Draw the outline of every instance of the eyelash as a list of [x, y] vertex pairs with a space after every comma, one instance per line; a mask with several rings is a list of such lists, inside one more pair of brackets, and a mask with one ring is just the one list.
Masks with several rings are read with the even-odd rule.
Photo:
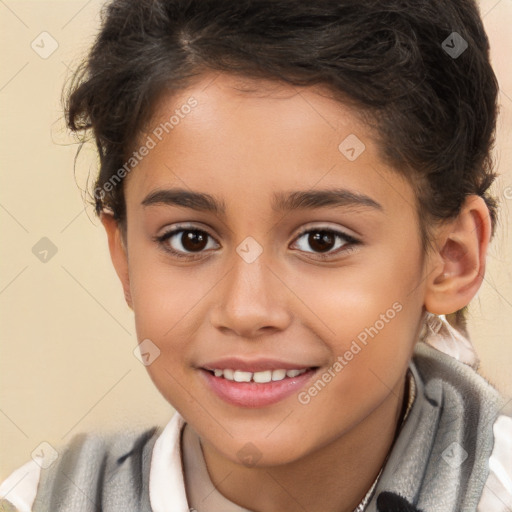
[[[332, 253], [314, 253], [317, 259], [324, 260], [333, 258], [333, 256], [343, 252], [348, 254], [354, 251], [361, 242], [355, 238], [345, 233], [329, 228], [308, 228], [300, 232], [297, 236], [295, 240], [299, 239], [306, 234], [319, 232], [332, 234], [338, 238], [343, 238], [347, 243]], [[183, 253], [175, 250], [170, 247], [165, 242], [176, 234], [186, 232], [195, 232], [203, 234], [211, 238], [213, 238], [210, 234], [203, 230], [193, 227], [185, 227], [181, 226], [152, 239], [161, 246], [163, 250], [178, 258], [182, 259], [195, 260], [201, 257], [201, 253]]]

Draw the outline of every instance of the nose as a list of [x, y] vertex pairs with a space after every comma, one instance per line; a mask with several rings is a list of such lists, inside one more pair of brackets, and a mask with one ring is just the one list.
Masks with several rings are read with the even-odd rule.
[[210, 318], [213, 326], [226, 334], [230, 332], [234, 335], [246, 338], [256, 338], [262, 335], [267, 335], [271, 332], [283, 330], [291, 323], [291, 316], [290, 306], [293, 293], [287, 286], [285, 277], [279, 274], [279, 270], [262, 254], [254, 261], [248, 262], [236, 253], [233, 257], [233, 264], [225, 277], [218, 286], [213, 300], [215, 304], [212, 309]]

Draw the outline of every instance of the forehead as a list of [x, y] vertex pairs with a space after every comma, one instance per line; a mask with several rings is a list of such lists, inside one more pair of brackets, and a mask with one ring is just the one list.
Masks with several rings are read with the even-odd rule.
[[415, 198], [410, 184], [380, 158], [374, 134], [349, 107], [335, 100], [325, 87], [297, 87], [269, 80], [249, 79], [220, 73], [205, 75], [192, 86], [176, 94], [162, 97], [155, 108], [155, 114], [146, 131], [139, 140], [142, 145], [151, 138], [153, 147], [128, 176], [126, 190], [126, 200], [140, 203], [151, 193], [163, 188], [177, 188], [213, 194], [223, 207], [234, 199], [243, 202], [251, 197], [263, 209], [263, 201], [275, 210], [276, 199], [290, 191], [341, 188], [370, 197], [383, 206], [384, 211], [391, 213], [399, 208], [414, 208]]

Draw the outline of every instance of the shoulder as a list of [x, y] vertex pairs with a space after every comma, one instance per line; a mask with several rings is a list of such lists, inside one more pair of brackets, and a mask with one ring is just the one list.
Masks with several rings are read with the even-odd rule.
[[458, 463], [464, 466], [470, 463], [471, 470], [468, 478], [478, 473], [482, 483], [477, 512], [504, 512], [512, 509], [512, 401], [504, 396], [472, 367], [423, 343], [419, 343], [415, 348], [411, 368], [416, 378], [420, 379], [425, 398], [445, 412], [439, 418], [446, 418], [442, 434], [448, 438], [454, 438], [464, 449], [460, 450], [463, 455]]
[[0, 510], [24, 512], [33, 512], [36, 502], [47, 503], [57, 495], [77, 493], [76, 486], [68, 479], [63, 479], [62, 475], [73, 475], [75, 484], [78, 480], [82, 487], [98, 488], [103, 485], [106, 479], [115, 480], [116, 473], [127, 466], [131, 473], [142, 474], [142, 466], [147, 464], [151, 454], [151, 449], [162, 427], [153, 426], [149, 428], [128, 430], [121, 432], [90, 432], [77, 434], [68, 443], [57, 448], [56, 457], [31, 460], [15, 470], [0, 485]]

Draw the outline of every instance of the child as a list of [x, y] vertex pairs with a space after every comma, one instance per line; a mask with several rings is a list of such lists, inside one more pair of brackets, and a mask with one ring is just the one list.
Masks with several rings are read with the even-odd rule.
[[475, 371], [478, 363], [463, 327], [465, 309], [482, 284], [487, 249], [496, 225], [497, 204], [487, 191], [495, 178], [490, 159], [496, 120], [497, 83], [489, 62], [489, 48], [476, 5], [470, 0], [357, 0], [140, 0], [114, 0], [106, 6], [102, 29], [69, 94], [66, 113], [71, 130], [94, 133], [101, 161], [93, 200], [107, 234], [112, 261], [134, 315], [141, 356], [156, 387], [177, 411], [167, 426], [109, 436], [89, 433], [76, 436], [48, 469], [30, 462], [2, 484], [4, 509], [25, 511], [286, 512], [418, 511], [425, 512], [511, 511], [511, 404]]

